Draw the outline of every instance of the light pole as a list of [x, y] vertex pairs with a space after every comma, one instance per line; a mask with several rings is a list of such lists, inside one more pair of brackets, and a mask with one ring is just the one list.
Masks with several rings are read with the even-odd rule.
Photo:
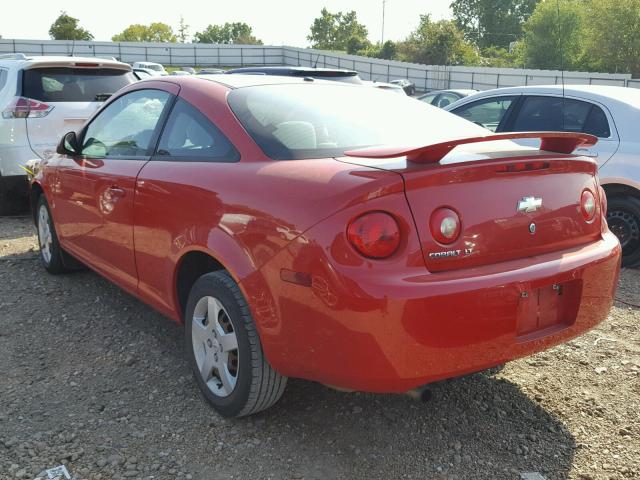
[[381, 45], [385, 44], [384, 43], [384, 38], [385, 18], [385, 9], [387, 0], [383, 0], [382, 3], [382, 26]]

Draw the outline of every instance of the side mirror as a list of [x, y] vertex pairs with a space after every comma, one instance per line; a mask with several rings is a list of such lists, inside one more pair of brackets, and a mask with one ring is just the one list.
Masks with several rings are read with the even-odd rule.
[[59, 143], [56, 150], [58, 154], [74, 156], [79, 155], [80, 151], [80, 146], [79, 148], [77, 137], [75, 132], [72, 131], [65, 134]]

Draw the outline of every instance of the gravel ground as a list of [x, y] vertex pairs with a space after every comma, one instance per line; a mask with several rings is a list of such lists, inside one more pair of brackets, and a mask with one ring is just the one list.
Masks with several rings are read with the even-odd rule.
[[[510, 364], [494, 375], [483, 373], [432, 385], [432, 399], [424, 404], [403, 396], [340, 393], [310, 382], [292, 380], [282, 400], [274, 408], [253, 417], [232, 421], [222, 419], [201, 400], [183, 357], [181, 328], [91, 272], [54, 277], [44, 273], [37, 260], [35, 234], [28, 218], [1, 218], [0, 223], [0, 405], [0, 478], [34, 479], [43, 469], [65, 464], [76, 479], [152, 478], [157, 479], [520, 479], [523, 472], [538, 472], [547, 479], [640, 479], [640, 308], [618, 302], [601, 327], [566, 345]], [[623, 270], [618, 298], [630, 304], [640, 305], [640, 270]]]

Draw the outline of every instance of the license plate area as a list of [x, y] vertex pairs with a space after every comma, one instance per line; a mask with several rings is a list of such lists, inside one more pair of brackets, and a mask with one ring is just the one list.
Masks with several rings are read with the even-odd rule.
[[522, 290], [518, 305], [517, 330], [518, 341], [528, 341], [568, 327], [575, 322], [580, 302], [582, 283], [580, 279], [566, 282], [556, 283]]

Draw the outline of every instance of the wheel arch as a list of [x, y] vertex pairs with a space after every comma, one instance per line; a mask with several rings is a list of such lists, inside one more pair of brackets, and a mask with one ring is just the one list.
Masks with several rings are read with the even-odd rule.
[[29, 200], [30, 210], [35, 223], [37, 204], [40, 196], [44, 194], [44, 190], [39, 182], [33, 182], [30, 187], [29, 192]]
[[614, 183], [603, 183], [602, 186], [606, 193], [607, 197], [622, 196], [630, 196], [636, 198], [640, 200], [640, 190], [631, 186], [626, 184], [618, 183], [612, 182]]

